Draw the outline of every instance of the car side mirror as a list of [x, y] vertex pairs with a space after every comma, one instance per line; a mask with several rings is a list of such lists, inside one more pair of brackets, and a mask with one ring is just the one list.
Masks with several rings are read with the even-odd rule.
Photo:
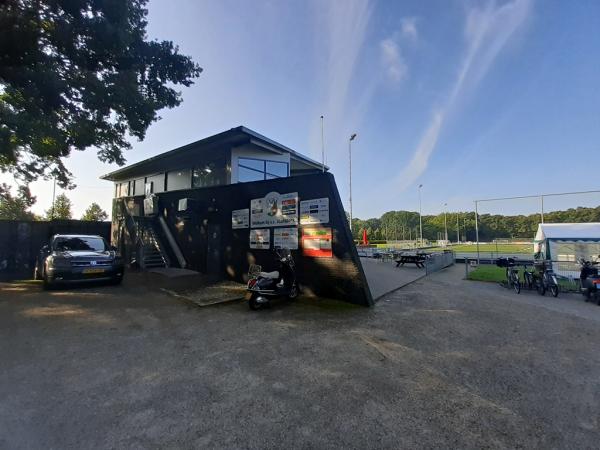
[[49, 245], [44, 245], [41, 249], [42, 252], [44, 253], [48, 253], [50, 252], [50, 248]]

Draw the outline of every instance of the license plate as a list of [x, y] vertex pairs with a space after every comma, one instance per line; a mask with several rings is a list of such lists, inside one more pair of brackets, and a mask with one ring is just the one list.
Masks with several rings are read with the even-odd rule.
[[84, 269], [83, 272], [85, 274], [91, 274], [102, 273], [106, 270], [105, 269], [99, 268], [86, 268], [88, 269]]

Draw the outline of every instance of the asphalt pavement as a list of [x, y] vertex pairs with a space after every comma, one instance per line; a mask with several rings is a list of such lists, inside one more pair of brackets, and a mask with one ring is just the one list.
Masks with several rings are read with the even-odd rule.
[[309, 299], [279, 304], [268, 310], [251, 313], [243, 302], [200, 308], [138, 283], [44, 293], [39, 285], [28, 283], [0, 283], [0, 448], [15, 449], [57, 448], [64, 449], [109, 448], [359, 448], [570, 448], [577, 449], [598, 448], [600, 432], [600, 308], [574, 296], [550, 298], [527, 292], [518, 295], [495, 284], [462, 281], [463, 268], [456, 266], [417, 281], [381, 299], [374, 308], [358, 307], [339, 302]]

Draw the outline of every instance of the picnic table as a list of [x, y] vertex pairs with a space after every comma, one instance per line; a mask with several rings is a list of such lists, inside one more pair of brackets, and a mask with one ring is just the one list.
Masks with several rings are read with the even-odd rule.
[[404, 266], [405, 263], [413, 263], [419, 268], [424, 268], [424, 264], [427, 257], [425, 253], [418, 253], [414, 254], [401, 254], [399, 258], [395, 260], [396, 264], [396, 267]]

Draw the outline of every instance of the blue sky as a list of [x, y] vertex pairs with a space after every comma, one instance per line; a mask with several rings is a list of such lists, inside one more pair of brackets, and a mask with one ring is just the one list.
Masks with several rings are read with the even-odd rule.
[[[348, 199], [348, 137], [352, 132], [359, 133], [353, 145], [353, 193], [355, 217], [373, 217], [392, 209], [418, 209], [417, 185], [423, 184], [423, 211], [429, 213], [440, 212], [447, 201], [449, 210], [471, 210], [475, 198], [600, 189], [597, 163], [600, 149], [600, 2], [595, 0], [563, 1], [388, 1], [351, 0], [263, 1], [187, 1], [150, 0], [148, 34], [153, 38], [172, 40], [205, 69], [195, 85], [183, 90], [184, 103], [178, 109], [161, 111], [162, 120], [150, 127], [144, 142], [134, 142], [134, 148], [125, 155], [130, 163], [242, 124], [320, 161], [320, 115], [325, 115], [325, 142], [327, 158], [343, 199]], [[96, 161], [93, 150], [74, 155], [67, 163], [76, 176], [78, 190], [71, 193], [78, 216], [91, 201], [97, 201], [109, 211], [113, 186], [97, 177], [115, 168]], [[600, 204], [600, 194], [547, 200], [547, 209]], [[484, 206], [484, 212], [535, 212], [537, 201], [522, 201]], [[31, 187], [38, 198], [37, 213], [50, 207], [51, 183], [38, 182]]]

